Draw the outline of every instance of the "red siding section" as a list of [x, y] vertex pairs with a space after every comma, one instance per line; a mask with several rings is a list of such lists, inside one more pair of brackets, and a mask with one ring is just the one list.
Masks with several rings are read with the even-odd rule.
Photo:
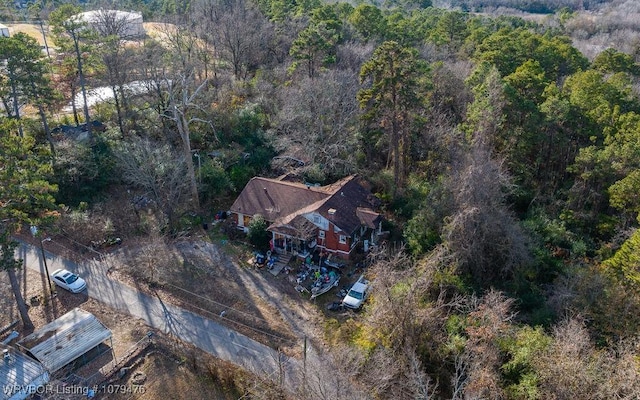
[[[334, 232], [334, 225], [329, 223], [329, 230], [325, 232], [325, 236], [324, 240], [318, 237], [318, 244], [325, 247], [328, 251], [333, 252], [338, 251], [348, 253], [350, 249], [351, 238], [346, 235], [346, 243], [339, 243], [340, 236], [343, 232]], [[347, 254], [336, 253], [346, 258], [349, 256]]]

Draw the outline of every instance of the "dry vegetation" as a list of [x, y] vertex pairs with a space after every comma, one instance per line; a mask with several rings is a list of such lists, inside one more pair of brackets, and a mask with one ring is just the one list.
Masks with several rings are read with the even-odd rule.
[[[32, 299], [29, 313], [36, 330], [47, 323], [76, 307], [91, 312], [112, 331], [112, 345], [113, 353], [109, 351], [92, 360], [86, 365], [77, 367], [73, 374], [83, 378], [90, 378], [103, 371], [110, 371], [114, 361], [121, 363], [120, 367], [126, 367], [126, 374], [122, 377], [117, 373], [110, 377], [101, 378], [100, 384], [123, 386], [123, 393], [107, 394], [100, 393], [96, 398], [125, 399], [149, 399], [236, 399], [248, 390], [253, 390], [250, 384], [255, 380], [232, 365], [202, 353], [199, 349], [166, 337], [160, 332], [150, 329], [144, 322], [113, 310], [83, 294], [73, 294], [58, 289], [58, 295], [51, 300], [45, 299], [42, 294], [47, 283], [38, 272], [29, 269], [20, 272], [19, 276], [25, 298]], [[0, 316], [0, 326], [6, 326], [18, 318], [9, 284], [2, 280], [0, 284], [0, 303], [5, 311]], [[126, 361], [122, 361], [139, 341], [146, 342], [145, 336], [149, 331], [153, 331], [152, 344]]]

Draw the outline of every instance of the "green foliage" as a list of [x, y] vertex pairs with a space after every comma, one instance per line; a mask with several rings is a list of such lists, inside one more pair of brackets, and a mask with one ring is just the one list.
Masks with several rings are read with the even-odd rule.
[[379, 8], [372, 5], [363, 3], [357, 6], [350, 15], [348, 20], [359, 35], [366, 41], [382, 37], [386, 29], [386, 21], [384, 16]]
[[633, 56], [619, 51], [613, 48], [609, 48], [597, 55], [592, 64], [592, 68], [603, 73], [612, 73], [625, 72], [636, 76], [640, 74], [640, 66], [636, 64]]
[[325, 20], [315, 21], [312, 19], [310, 25], [299, 33], [298, 37], [293, 42], [290, 49], [290, 54], [293, 58], [306, 64], [307, 73], [310, 78], [315, 77], [318, 66], [326, 66], [335, 62], [335, 54], [336, 46], [339, 42], [341, 37], [340, 24], [337, 20]]
[[404, 188], [404, 182], [409, 170], [409, 161], [411, 127], [417, 118], [417, 112], [424, 106], [427, 99], [428, 77], [428, 69], [426, 64], [419, 58], [416, 49], [401, 46], [398, 42], [386, 41], [376, 49], [371, 59], [364, 63], [360, 72], [360, 79], [362, 84], [368, 85], [359, 91], [357, 97], [361, 107], [364, 111], [363, 120], [375, 128], [381, 128], [387, 133], [389, 142], [388, 151], [388, 159], [392, 160], [394, 179], [394, 197], [398, 189]]
[[111, 142], [101, 134], [95, 134], [93, 140], [80, 141], [68, 138], [56, 142], [56, 151], [54, 167], [55, 173], [55, 181], [60, 188], [56, 199], [63, 204], [72, 205], [93, 200], [100, 196], [109, 185], [114, 182], [114, 167], [115, 163]]
[[[233, 149], [224, 159], [224, 166], [234, 190], [241, 190], [250, 179], [267, 171], [275, 152], [265, 137], [264, 130], [267, 116], [258, 106], [250, 104], [243, 108], [229, 112], [221, 143], [225, 152], [227, 148]], [[210, 150], [218, 151], [217, 147]]]
[[[13, 102], [13, 108], [5, 110], [16, 118], [20, 117], [18, 109], [27, 104], [38, 106], [50, 104], [55, 97], [48, 76], [48, 61], [41, 51], [35, 39], [23, 33], [18, 33], [8, 38], [0, 37], [0, 96], [6, 104]], [[10, 96], [11, 102], [6, 101]]]
[[485, 38], [476, 49], [475, 58], [481, 61], [487, 61], [495, 65], [503, 76], [511, 74], [526, 61], [530, 59], [538, 61], [545, 72], [546, 78], [551, 81], [555, 81], [562, 77], [566, 76], [586, 68], [589, 61], [573, 47], [568, 38], [542, 36], [523, 28], [512, 29], [504, 28]]
[[49, 220], [53, 216], [52, 212], [55, 208], [55, 201], [53, 195], [57, 190], [57, 186], [49, 182], [52, 177], [51, 156], [48, 148], [37, 144], [31, 136], [20, 136], [15, 122], [0, 117], [0, 205], [0, 227], [2, 231], [11, 234], [21, 225], [25, 223], [33, 223], [43, 220]]
[[6, 271], [10, 269], [20, 269], [24, 261], [15, 257], [15, 256], [19, 243], [12, 239], [10, 231], [4, 229], [0, 231], [0, 271]]
[[628, 211], [632, 211], [637, 214], [640, 213], [640, 170], [634, 170], [627, 176], [611, 185], [608, 190], [610, 197], [610, 204], [617, 209]]
[[499, 136], [503, 129], [503, 125], [505, 118], [503, 111], [505, 100], [505, 90], [504, 83], [495, 67], [488, 63], [481, 63], [472, 73], [466, 83], [471, 86], [474, 97], [474, 101], [467, 108], [467, 117], [465, 122], [461, 127], [463, 131], [467, 134], [467, 141], [472, 142], [474, 137], [486, 137], [486, 140], [494, 141], [494, 145], [498, 151], [504, 150], [508, 145]]
[[465, 13], [457, 11], [445, 12], [438, 20], [435, 29], [431, 30], [430, 35], [431, 40], [438, 45], [447, 45], [454, 51], [460, 48], [468, 35], [467, 26], [467, 22], [469, 15]]
[[425, 254], [441, 242], [441, 232], [445, 218], [451, 213], [451, 195], [445, 191], [441, 181], [430, 184], [424, 180], [417, 188], [415, 184], [410, 185], [405, 196], [418, 203], [412, 211], [408, 214], [410, 218], [404, 228], [403, 234], [407, 242], [408, 247], [413, 255], [417, 256]]
[[523, 326], [516, 332], [515, 336], [507, 338], [501, 342], [502, 349], [509, 357], [508, 361], [502, 365], [501, 369], [505, 380], [505, 384], [507, 392], [512, 398], [523, 399], [539, 399], [538, 385], [539, 381], [535, 370], [534, 363], [539, 355], [547, 349], [552, 343], [553, 339], [545, 333], [542, 327], [537, 327]]
[[640, 290], [640, 230], [636, 230], [622, 245], [618, 251], [610, 258], [604, 261], [603, 265], [609, 273], [616, 277], [627, 286], [634, 288], [635, 291]]
[[199, 189], [201, 193], [201, 198], [204, 203], [209, 202], [227, 194], [233, 191], [233, 185], [229, 177], [220, 161], [216, 159], [203, 158], [198, 175], [199, 173]]
[[268, 249], [268, 243], [271, 238], [271, 234], [267, 230], [268, 226], [267, 222], [262, 215], [256, 214], [252, 218], [248, 226], [247, 238], [251, 244], [260, 250]]

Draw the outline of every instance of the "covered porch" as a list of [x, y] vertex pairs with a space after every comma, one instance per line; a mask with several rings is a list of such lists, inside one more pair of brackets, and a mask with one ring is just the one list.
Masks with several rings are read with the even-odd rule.
[[285, 255], [288, 254], [295, 255], [304, 259], [313, 252], [317, 245], [317, 234], [318, 228], [304, 218], [297, 218], [287, 224], [273, 224], [268, 229], [272, 235], [270, 243], [271, 250], [279, 254]]

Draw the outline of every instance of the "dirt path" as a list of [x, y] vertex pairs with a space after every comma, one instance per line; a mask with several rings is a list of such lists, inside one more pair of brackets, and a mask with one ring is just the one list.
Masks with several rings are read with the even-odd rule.
[[309, 300], [301, 298], [300, 294], [292, 288], [296, 285], [290, 280], [290, 276], [282, 273], [275, 277], [266, 270], [257, 270], [244, 267], [228, 256], [215, 243], [200, 244], [206, 251], [215, 253], [217, 258], [242, 282], [243, 287], [250, 291], [255, 296], [259, 296], [274, 306], [302, 343], [307, 338], [306, 355], [306, 372], [299, 365], [297, 373], [306, 383], [305, 395], [309, 398], [354, 399], [367, 398], [364, 394], [342, 375], [334, 359], [328, 351], [323, 339], [321, 330], [322, 324], [322, 317], [315, 304]]

